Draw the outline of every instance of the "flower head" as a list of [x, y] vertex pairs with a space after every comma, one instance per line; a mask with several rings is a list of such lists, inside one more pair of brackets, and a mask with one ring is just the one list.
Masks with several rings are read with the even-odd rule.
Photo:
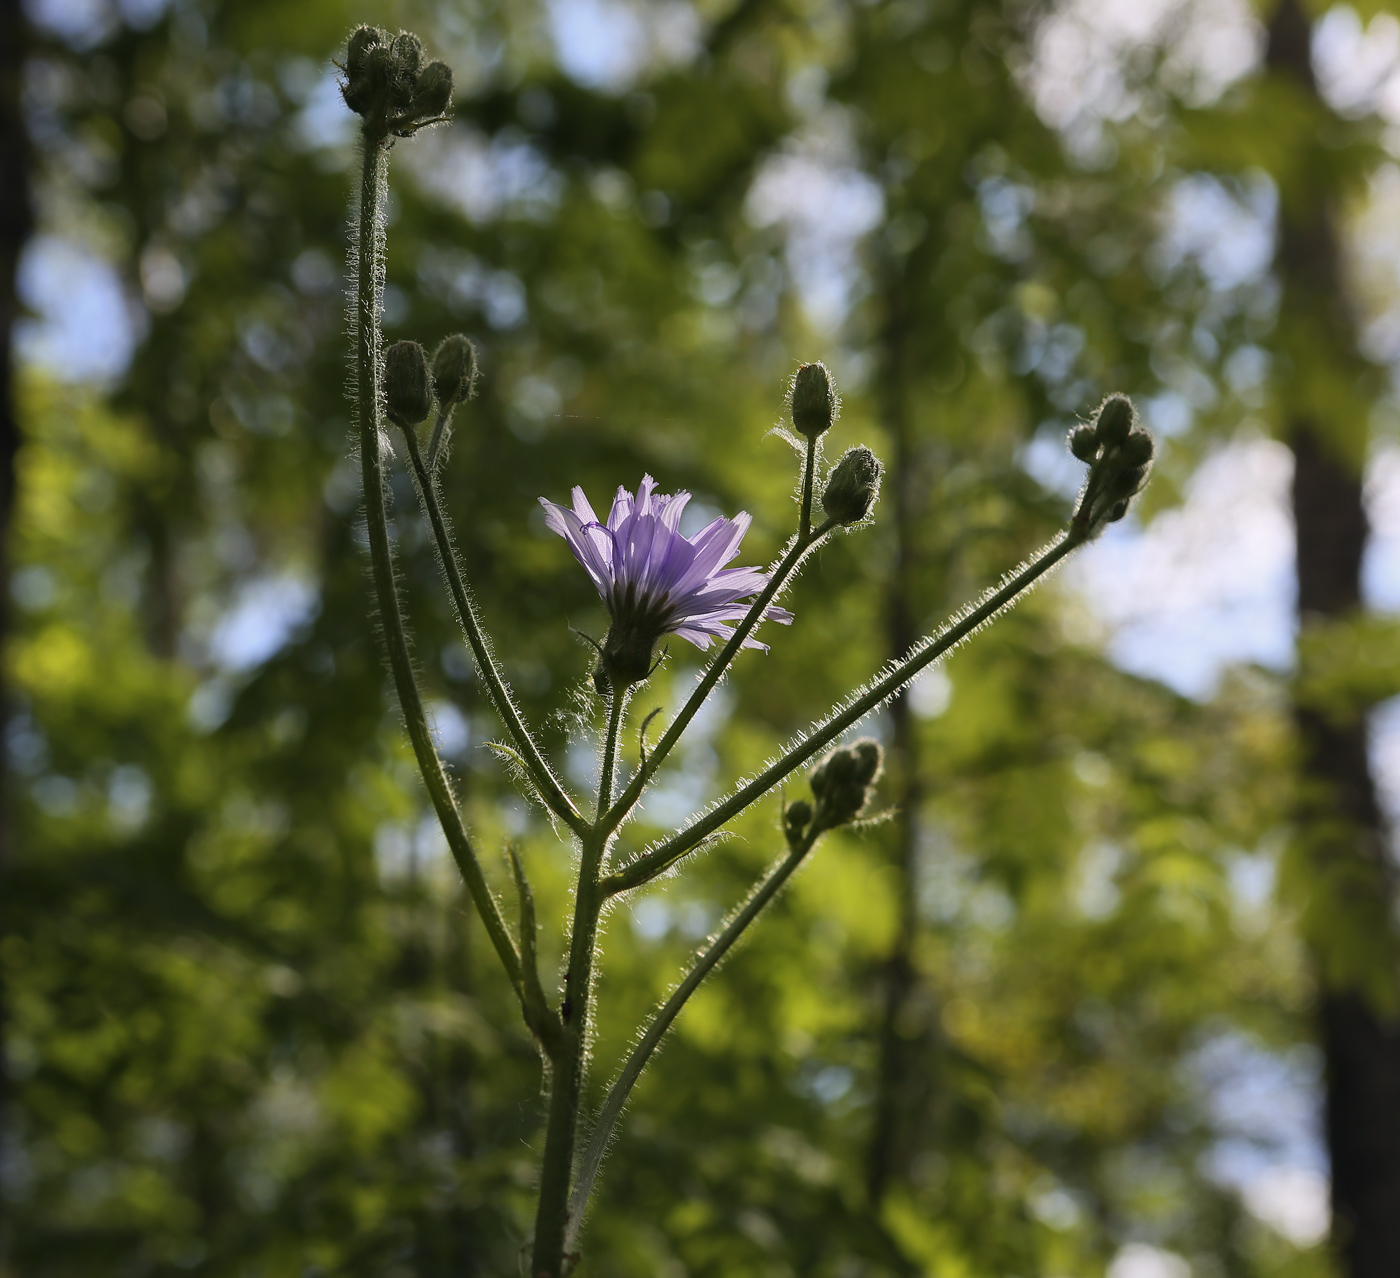
[[[599, 521], [581, 488], [572, 489], [573, 509], [540, 498], [549, 528], [563, 536], [592, 580], [613, 620], [602, 647], [595, 682], [601, 690], [643, 680], [651, 669], [654, 644], [665, 634], [675, 634], [705, 650], [715, 638], [728, 639], [749, 608], [745, 601], [765, 588], [769, 574], [754, 568], [725, 568], [736, 556], [752, 518], [742, 511], [733, 519], [718, 518], [690, 538], [679, 533], [679, 522], [691, 494], [657, 495], [653, 478], [645, 475], [635, 496], [619, 487], [606, 523]], [[763, 616], [787, 624], [793, 615], [781, 607], [769, 606]], [[743, 647], [768, 648], [749, 635]]]

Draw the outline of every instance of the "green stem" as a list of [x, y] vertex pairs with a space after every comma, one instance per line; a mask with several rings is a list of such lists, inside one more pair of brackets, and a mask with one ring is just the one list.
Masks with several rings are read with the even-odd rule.
[[524, 765], [544, 803], [578, 835], [583, 836], [588, 825], [558, 781], [529, 729], [502, 676], [476, 610], [475, 603], [461, 573], [430, 462], [425, 463], [415, 432], [411, 427], [403, 431], [421, 503], [432, 526], [439, 565], [449, 587], [460, 623], [494, 706], [520, 752]]
[[998, 614], [1085, 539], [1073, 530], [1061, 536], [956, 621], [919, 646], [843, 708], [838, 707], [807, 734], [799, 736], [779, 760], [697, 820], [605, 879], [602, 888], [610, 895], [634, 888], [652, 879], [767, 792], [918, 675], [917, 674]]
[[[531, 1271], [536, 1278], [562, 1278], [565, 1260], [565, 1238], [569, 1220], [569, 1200], [592, 1009], [591, 986], [600, 913], [606, 898], [601, 889], [601, 871], [610, 836], [598, 823], [583, 840], [562, 1015], [562, 1043], [554, 1059]], [[611, 689], [607, 729], [603, 744], [597, 810], [601, 817], [609, 805], [626, 690], [615, 685]]]
[[446, 434], [447, 428], [450, 424], [455, 407], [455, 403], [444, 407], [440, 406], [430, 440], [427, 456], [427, 468], [430, 474], [435, 474], [439, 453]]
[[811, 515], [813, 500], [814, 476], [820, 444], [820, 435], [808, 436], [803, 479], [799, 523], [799, 538], [807, 538], [811, 530]]
[[689, 997], [769, 903], [813, 847], [821, 831], [813, 830], [781, 860], [773, 864], [720, 934], [699, 951], [685, 978], [655, 1013], [608, 1092], [585, 1149], [569, 1205], [566, 1250], [575, 1249], [591, 1192], [615, 1127], [635, 1083]]
[[609, 701], [609, 716], [602, 754], [596, 813], [596, 824], [601, 825], [604, 817], [612, 803], [614, 774], [616, 765], [617, 745], [620, 733], [622, 715], [627, 698], [627, 692], [614, 684]]
[[518, 995], [522, 992], [519, 956], [464, 828], [444, 769], [436, 751], [416, 684], [396, 583], [388, 529], [381, 449], [382, 417], [381, 390], [382, 340], [379, 328], [384, 262], [381, 205], [387, 162], [383, 134], [365, 130], [358, 228], [356, 320], [357, 364], [356, 404], [369, 549], [380, 623], [404, 720], [423, 780], [451, 851], [496, 950]]

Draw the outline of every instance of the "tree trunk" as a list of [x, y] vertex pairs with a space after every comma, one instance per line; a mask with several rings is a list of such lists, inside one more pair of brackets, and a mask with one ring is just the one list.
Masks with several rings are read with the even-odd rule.
[[[1400, 1273], [1400, 1022], [1380, 1011], [1355, 979], [1328, 962], [1325, 936], [1310, 935], [1317, 961], [1319, 1030], [1326, 1061], [1326, 1133], [1332, 1169], [1333, 1244], [1349, 1278], [1396, 1278]], [[1383, 823], [1369, 766], [1365, 717], [1359, 713], [1344, 721], [1300, 705], [1294, 712], [1301, 746], [1299, 836], [1320, 894], [1341, 883], [1345, 893], [1330, 903], [1326, 928], [1388, 928], [1390, 887]], [[1303, 626], [1349, 615], [1359, 609], [1361, 560], [1368, 532], [1360, 472], [1359, 449], [1346, 447], [1346, 423], [1315, 420], [1306, 408], [1290, 408], [1281, 423], [1296, 460], [1292, 495], [1296, 537], [1299, 620]], [[1333, 330], [1347, 340], [1352, 336], [1338, 261], [1338, 241], [1320, 183], [1308, 193], [1284, 192], [1277, 259], [1285, 316], [1311, 313], [1330, 317]], [[1289, 76], [1315, 97], [1308, 22], [1296, 0], [1282, 0], [1270, 24], [1267, 60], [1271, 70]]]

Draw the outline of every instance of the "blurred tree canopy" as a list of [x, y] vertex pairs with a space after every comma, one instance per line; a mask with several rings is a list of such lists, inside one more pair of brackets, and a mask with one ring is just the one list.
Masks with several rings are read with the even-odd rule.
[[[1151, 506], [1172, 505], [1198, 461], [1245, 418], [1284, 437], [1284, 409], [1306, 400], [1365, 423], [1385, 384], [1377, 364], [1315, 344], [1267, 269], [1229, 279], [1163, 229], [1181, 191], [1208, 190], [1235, 211], [1312, 183], [1349, 209], [1383, 160], [1378, 127], [1337, 117], [1263, 67], [1266, 14], [1232, 9], [1247, 52], [1235, 69], [1191, 51], [1202, 2], [1098, 67], [1100, 108], [1055, 53], [1078, 9], [1019, 0], [748, 0], [687, 3], [134, 0], [68, 6], [37, 2], [23, 84], [42, 261], [81, 250], [115, 269], [132, 353], [97, 380], [64, 378], [85, 337], [22, 369], [7, 663], [11, 846], [2, 906], [9, 1080], [3, 1260], [13, 1275], [498, 1275], [522, 1265], [542, 1123], [539, 1065], [442, 849], [376, 652], [348, 450], [343, 272], [353, 137], [331, 63], [356, 22], [416, 29], [458, 75], [455, 123], [400, 145], [392, 159], [386, 337], [434, 342], [460, 328], [480, 345], [484, 389], [459, 419], [444, 486], [474, 585], [511, 679], [568, 776], [593, 768], [584, 689], [603, 610], [535, 505], [581, 483], [595, 502], [647, 471], [709, 512], [753, 511], [745, 563], [770, 560], [791, 527], [791, 456], [771, 431], [797, 361], [826, 358], [846, 394], [833, 445], [868, 442], [892, 469], [875, 528], [825, 550], [789, 598], [798, 622], [743, 660], [627, 839], [636, 846], [673, 825], [1053, 533], [1067, 510], [1063, 431], [1111, 389], [1139, 396], [1168, 430]], [[1112, 665], [1078, 595], [1052, 583], [933, 672], [872, 725], [892, 749], [888, 824], [831, 838], [743, 948], [693, 1001], [638, 1089], [602, 1178], [580, 1275], [896, 1275], [1318, 1278], [1337, 1271], [1316, 1230], [1249, 1209], [1236, 1166], [1269, 1153], [1238, 1098], [1251, 1077], [1317, 1081], [1315, 955], [1338, 946], [1381, 1014], [1394, 977], [1386, 911], [1306, 913], [1326, 868], [1286, 854], [1297, 813], [1295, 699], [1353, 713], [1398, 690], [1384, 628], [1309, 631], [1299, 684], [1244, 667], [1197, 700]], [[400, 467], [395, 526], [423, 678], [480, 845], [523, 852], [552, 938], [563, 920], [569, 852], [484, 748], [497, 732], [438, 584], [428, 536]], [[735, 837], [612, 914], [606, 940], [594, 1080], [603, 1086], [640, 1018], [779, 845], [776, 803], [739, 820]], [[679, 643], [645, 695], [669, 705], [698, 665]]]

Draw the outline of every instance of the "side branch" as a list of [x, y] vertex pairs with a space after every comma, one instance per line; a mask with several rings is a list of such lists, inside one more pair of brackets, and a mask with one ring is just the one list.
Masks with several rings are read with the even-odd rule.
[[432, 527], [439, 564], [451, 592], [460, 625], [467, 638], [493, 704], [519, 750], [526, 770], [546, 805], [578, 835], [585, 833], [587, 824], [553, 772], [525, 722], [504, 681], [482, 627], [473, 600], [465, 584], [438, 495], [435, 477], [424, 459], [414, 430], [410, 427], [403, 431], [420, 500]]
[[690, 825], [604, 879], [603, 888], [609, 895], [629, 890], [651, 880], [792, 773], [939, 658], [1016, 600], [1016, 598], [1086, 539], [1072, 531], [1063, 534], [963, 616], [915, 648], [859, 696], [843, 708], [839, 706], [807, 734], [800, 736], [781, 758]]
[[565, 1250], [573, 1251], [583, 1223], [586, 1206], [611, 1137], [635, 1083], [689, 997], [770, 902], [814, 846], [822, 831], [815, 828], [781, 860], [773, 864], [720, 934], [698, 952], [692, 966], [675, 990], [656, 1012], [608, 1092], [583, 1155], [569, 1207]]

